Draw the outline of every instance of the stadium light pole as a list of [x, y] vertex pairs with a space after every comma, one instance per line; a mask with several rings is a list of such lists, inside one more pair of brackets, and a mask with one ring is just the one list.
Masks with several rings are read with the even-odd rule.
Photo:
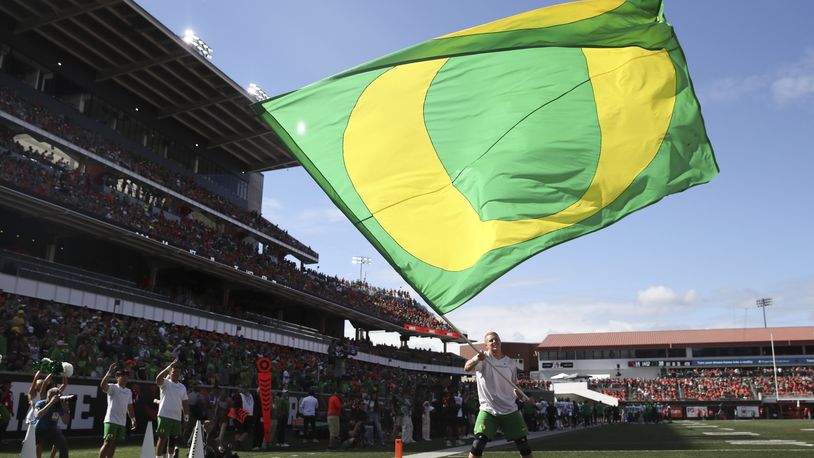
[[184, 34], [182, 38], [183, 41], [194, 49], [197, 53], [203, 57], [208, 60], [212, 60], [213, 49], [190, 29], [187, 29]]
[[268, 94], [258, 85], [255, 83], [250, 83], [246, 91], [257, 101], [263, 101], [269, 98]]
[[371, 264], [372, 262], [372, 258], [363, 256], [353, 256], [352, 259], [352, 263], [355, 264], [359, 264], [360, 266], [360, 272], [359, 281], [361, 282], [363, 279], [363, 269], [364, 265]]
[[772, 354], [773, 370], [775, 390], [775, 395], [776, 403], [779, 403], [779, 391], [777, 375], [777, 369], [775, 351], [773, 339], [773, 333], [770, 333], [770, 338]]
[[772, 299], [770, 298], [763, 298], [756, 300], [757, 307], [763, 309], [764, 328], [767, 328], [766, 313], [765, 311], [767, 307], [772, 305]]

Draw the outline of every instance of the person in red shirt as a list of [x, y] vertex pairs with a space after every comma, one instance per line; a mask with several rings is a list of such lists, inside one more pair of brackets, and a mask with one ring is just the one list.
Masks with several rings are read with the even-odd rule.
[[340, 418], [342, 403], [337, 389], [334, 389], [331, 397], [329, 398], [327, 412], [327, 420], [329, 432], [329, 442], [328, 449], [334, 449], [338, 447], [340, 435]]

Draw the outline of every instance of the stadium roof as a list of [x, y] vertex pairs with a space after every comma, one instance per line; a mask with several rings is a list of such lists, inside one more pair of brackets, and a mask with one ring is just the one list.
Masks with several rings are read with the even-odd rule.
[[16, 48], [45, 57], [53, 57], [55, 67], [61, 62], [69, 59], [80, 64], [89, 81], [99, 88], [108, 87], [141, 103], [141, 109], [161, 120], [173, 120], [188, 130], [196, 138], [189, 146], [199, 143], [198, 151], [213, 157], [227, 157], [247, 171], [262, 171], [298, 165], [276, 136], [251, 108], [254, 99], [241, 87], [132, 0], [3, 0], [0, 4], [0, 30]]
[[569, 334], [554, 334], [547, 336], [537, 349], [541, 351], [607, 348], [682, 347], [697, 345], [713, 346], [730, 345], [768, 345], [771, 334], [776, 344], [786, 345], [795, 344], [814, 344], [814, 326], [798, 327], [752, 328], [695, 330], [683, 330], [636, 332], [583, 333]]

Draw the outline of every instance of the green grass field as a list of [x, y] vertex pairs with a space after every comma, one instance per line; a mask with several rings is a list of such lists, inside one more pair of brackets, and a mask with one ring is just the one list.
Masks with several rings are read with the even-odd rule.
[[[659, 424], [619, 424], [576, 430], [535, 439], [530, 441], [536, 457], [557, 457], [666, 457], [671, 458], [687, 456], [698, 457], [759, 457], [814, 456], [814, 421], [793, 420], [739, 421], [683, 421]], [[295, 440], [291, 448], [256, 452], [238, 452], [241, 458], [284, 458], [330, 456], [340, 458], [362, 457], [369, 458], [394, 457], [393, 449], [367, 449], [338, 452], [325, 452], [325, 444], [303, 444]], [[420, 457], [441, 456], [461, 457], [467, 454], [463, 451], [443, 453], [445, 449], [442, 440], [406, 445], [403, 455]], [[98, 442], [84, 439], [71, 439], [71, 458], [90, 458], [98, 455]], [[495, 440], [497, 447], [487, 449], [484, 457], [503, 457], [518, 456], [513, 444]], [[140, 438], [134, 440], [120, 446], [115, 456], [121, 458], [139, 458]], [[8, 444], [1, 449], [0, 458], [19, 457], [19, 449]], [[181, 456], [187, 458], [188, 450], [183, 448]]]

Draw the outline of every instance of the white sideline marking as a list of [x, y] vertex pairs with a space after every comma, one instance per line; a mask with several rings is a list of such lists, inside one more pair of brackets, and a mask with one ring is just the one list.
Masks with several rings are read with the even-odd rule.
[[730, 444], [735, 445], [793, 445], [807, 447], [814, 447], [814, 444], [810, 444], [806, 442], [797, 441], [793, 440], [731, 440], [725, 441]]
[[[409, 454], [409, 458], [439, 458], [462, 453], [467, 453], [471, 448], [471, 442], [463, 446], [459, 446], [436, 451], [432, 451], [414, 454], [410, 454], [408, 450], [405, 450], [405, 457]], [[601, 425], [597, 425], [585, 428], [563, 430], [547, 431], [529, 432], [528, 437], [529, 441], [543, 437], [552, 436], [572, 432], [582, 431], [594, 428], [601, 427]], [[512, 443], [501, 439], [497, 439], [489, 442], [486, 446], [487, 449], [494, 447], [503, 446]]]
[[760, 434], [752, 432], [703, 432], [704, 435], [717, 436], [759, 436]]
[[718, 428], [718, 426], [712, 425], [689, 425], [691, 426], [687, 426], [687, 428]]
[[804, 428], [806, 429], [801, 429], [801, 431], [814, 431], [814, 428]]
[[734, 431], [734, 429], [732, 428], [719, 428], [719, 430], [724, 431]]

